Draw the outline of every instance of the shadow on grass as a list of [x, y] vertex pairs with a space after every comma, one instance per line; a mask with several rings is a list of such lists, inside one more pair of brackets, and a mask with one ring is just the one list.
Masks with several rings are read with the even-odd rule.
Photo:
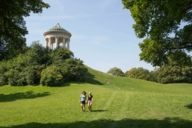
[[116, 120], [104, 120], [106, 119], [101, 120], [97, 120], [89, 122], [79, 121], [81, 122], [65, 123], [48, 123], [44, 124], [42, 123], [30, 123], [19, 125], [7, 127], [0, 127], [1, 128], [112, 128], [110, 127], [115, 128], [192, 128], [192, 121], [175, 118], [166, 118], [162, 120], [152, 119], [148, 120], [136, 119], [125, 119], [114, 121]]
[[97, 109], [99, 110], [93, 110], [90, 112], [106, 112], [108, 110]]
[[0, 102], [7, 102], [14, 101], [22, 99], [30, 99], [35, 98], [42, 97], [50, 95], [50, 93], [48, 92], [39, 93], [35, 93], [31, 91], [26, 91], [28, 92], [20, 92], [12, 94], [0, 94]]
[[103, 83], [95, 79], [95, 75], [92, 74], [88, 72], [86, 78], [85, 82], [92, 84], [101, 85], [103, 85]]
[[192, 104], [189, 104], [184, 107], [186, 107], [190, 109], [192, 109]]
[[104, 84], [95, 78], [95, 77], [96, 76], [90, 73], [88, 71], [82, 80], [73, 80], [73, 78], [71, 82], [82, 84], [87, 83], [97, 85], [102, 85]]
[[71, 83], [82, 84], [89, 83], [90, 84], [99, 85], [103, 85], [103, 83], [95, 79], [95, 75], [92, 74], [88, 72], [88, 74], [87, 72], [85, 76], [82, 76], [85, 78], [82, 79], [70, 78], [70, 80], [66, 82], [54, 85], [49, 85], [47, 86], [54, 87], [59, 87], [70, 86]]

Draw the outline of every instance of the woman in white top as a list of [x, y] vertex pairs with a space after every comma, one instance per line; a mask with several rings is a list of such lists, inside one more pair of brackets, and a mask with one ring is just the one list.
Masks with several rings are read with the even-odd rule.
[[80, 96], [80, 100], [81, 108], [83, 112], [85, 111], [86, 97], [86, 93], [87, 92], [83, 91]]

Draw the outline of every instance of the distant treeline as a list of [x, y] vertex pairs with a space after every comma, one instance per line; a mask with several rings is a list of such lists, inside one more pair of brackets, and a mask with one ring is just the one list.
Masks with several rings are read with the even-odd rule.
[[190, 66], [182, 66], [170, 65], [166, 65], [164, 66], [163, 66], [154, 70], [155, 71], [150, 71], [141, 67], [137, 68], [133, 68], [129, 70], [124, 73], [121, 69], [116, 67], [112, 68], [108, 71], [108, 73], [116, 76], [124, 76], [132, 78], [141, 79], [145, 80], [158, 82], [161, 83], [192, 83], [192, 67]]

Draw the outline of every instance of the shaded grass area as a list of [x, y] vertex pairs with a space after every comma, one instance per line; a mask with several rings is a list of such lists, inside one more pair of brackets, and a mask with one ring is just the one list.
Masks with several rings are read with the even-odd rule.
[[192, 109], [192, 103], [190, 104], [188, 104], [184, 107], [186, 107], [190, 109]]
[[138, 119], [130, 119], [114, 120], [110, 120], [102, 119], [88, 122], [82, 121], [70, 123], [35, 123], [30, 123], [19, 125], [12, 126], [8, 127], [0, 127], [1, 128], [192, 128], [192, 121], [180, 119], [178, 118], [166, 118], [162, 120], [152, 119], [148, 120]]
[[0, 94], [0, 102], [7, 102], [14, 101], [22, 99], [31, 99], [35, 98], [42, 97], [50, 95], [50, 93], [48, 92], [35, 93], [32, 91], [29, 91], [25, 92], [20, 92], [9, 94]]

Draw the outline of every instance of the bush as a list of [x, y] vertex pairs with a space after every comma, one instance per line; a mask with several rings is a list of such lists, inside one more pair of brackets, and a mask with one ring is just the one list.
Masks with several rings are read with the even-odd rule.
[[3, 73], [0, 77], [0, 86], [3, 85], [9, 84], [8, 83], [8, 82], [7, 78]]
[[179, 66], [164, 66], [160, 68], [157, 72], [157, 78], [158, 82], [163, 83], [172, 83], [185, 82], [192, 83], [192, 67], [186, 66], [181, 67]]
[[63, 62], [63, 61], [67, 60], [65, 59], [73, 58], [73, 53], [69, 50], [65, 48], [58, 48], [54, 50], [53, 50], [51, 54], [52, 63], [55, 64], [62, 64]]
[[41, 78], [40, 82], [42, 85], [53, 86], [59, 86], [63, 84], [64, 82], [64, 80], [59, 68], [55, 67], [57, 66], [51, 65], [53, 66], [50, 66], [45, 69], [43, 69], [43, 71], [41, 73]]
[[126, 72], [126, 76], [130, 77], [131, 78], [141, 79], [145, 80], [154, 81], [154, 78], [151, 72], [146, 69], [140, 67], [138, 68], [133, 68]]
[[36, 42], [34, 42], [29, 49], [26, 54], [26, 55], [29, 59], [28, 63], [31, 65], [37, 65], [46, 64], [48, 63], [49, 65], [50, 61], [49, 53], [48, 49], [45, 48], [41, 45]]
[[73, 57], [73, 53], [70, 51], [64, 48], [60, 48], [53, 50], [48, 50], [42, 47], [40, 44], [34, 43], [25, 53], [21, 54], [14, 58], [10, 60], [0, 62], [0, 85], [6, 85], [6, 84], [18, 86], [29, 85], [37, 85], [41, 83], [43, 85], [56, 86], [66, 83], [64, 82], [75, 81], [85, 81], [88, 73], [87, 68], [84, 66], [82, 61]]
[[111, 68], [107, 73], [115, 76], [124, 76], [124, 75], [123, 71], [119, 68], [115, 67]]
[[[66, 67], [68, 70], [68, 81], [86, 81], [86, 80], [88, 76], [88, 71], [86, 67], [84, 66], [82, 61], [78, 59], [67, 59], [64, 64], [63, 67]], [[63, 74], [63, 69], [64, 69], [66, 68], [61, 68]]]
[[0, 64], [0, 85], [4, 85], [8, 84], [8, 81], [6, 75], [5, 77], [5, 72], [9, 71], [8, 70], [8, 66], [5, 64], [7, 63], [2, 61]]
[[35, 66], [30, 66], [26, 68], [26, 71], [27, 73], [25, 77], [26, 77], [26, 81], [28, 85], [38, 85], [40, 83], [40, 79], [42, 67], [41, 67], [37, 65]]
[[10, 69], [7, 73], [6, 71], [6, 75], [8, 80], [8, 84], [11, 85], [18, 86], [22, 86], [27, 85], [27, 83], [25, 77], [26, 72], [24, 72], [14, 69]]

